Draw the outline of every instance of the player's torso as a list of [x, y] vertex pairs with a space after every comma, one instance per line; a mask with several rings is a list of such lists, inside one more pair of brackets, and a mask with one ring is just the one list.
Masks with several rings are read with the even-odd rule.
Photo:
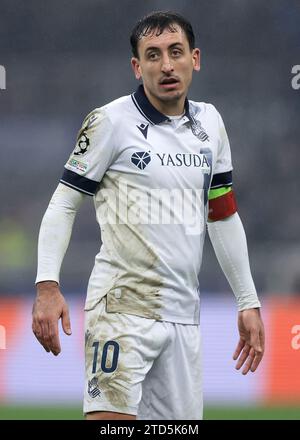
[[207, 196], [218, 146], [218, 137], [212, 120], [203, 111], [203, 117], [192, 128], [188, 117], [183, 117], [175, 127], [173, 121], [166, 121], [159, 124], [152, 124], [139, 113], [130, 101], [124, 108], [124, 119], [115, 125], [115, 139], [117, 150], [114, 160], [102, 179], [99, 190], [95, 197], [96, 212], [101, 229], [103, 245], [100, 253], [96, 259], [102, 270], [95, 268], [94, 276], [99, 278], [107, 294], [109, 310], [137, 314], [142, 316], [188, 323], [195, 323], [199, 312], [198, 283], [197, 275], [200, 268], [205, 231]]

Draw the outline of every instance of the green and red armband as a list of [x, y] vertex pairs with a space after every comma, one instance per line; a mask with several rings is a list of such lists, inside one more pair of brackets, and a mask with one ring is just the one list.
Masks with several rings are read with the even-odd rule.
[[237, 205], [234, 193], [231, 187], [221, 187], [216, 189], [211, 189], [209, 192], [209, 210], [208, 217], [209, 221], [216, 221], [221, 220], [234, 214], [237, 210]]

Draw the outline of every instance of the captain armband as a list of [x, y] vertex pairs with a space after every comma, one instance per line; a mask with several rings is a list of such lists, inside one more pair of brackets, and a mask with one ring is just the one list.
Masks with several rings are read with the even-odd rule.
[[208, 197], [209, 199], [209, 206], [208, 221], [216, 221], [224, 219], [234, 214], [237, 210], [237, 205], [234, 193], [231, 187], [224, 187], [226, 186], [214, 189], [210, 189]]

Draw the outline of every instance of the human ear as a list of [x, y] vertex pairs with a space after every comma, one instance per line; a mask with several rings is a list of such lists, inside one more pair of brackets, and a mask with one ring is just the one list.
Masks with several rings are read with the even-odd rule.
[[131, 65], [133, 69], [135, 76], [137, 80], [141, 79], [141, 71], [140, 64], [138, 58], [134, 57], [132, 57], [131, 60]]
[[193, 48], [192, 55], [193, 63], [193, 67], [195, 71], [199, 71], [201, 67], [200, 59], [201, 57], [201, 53], [199, 48], [195, 48], [194, 50]]

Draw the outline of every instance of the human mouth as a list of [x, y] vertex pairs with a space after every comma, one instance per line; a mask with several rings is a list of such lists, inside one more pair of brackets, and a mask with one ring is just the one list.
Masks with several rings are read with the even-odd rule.
[[176, 87], [179, 82], [179, 80], [177, 78], [173, 77], [169, 77], [161, 80], [159, 84], [162, 88], [167, 89], [171, 89]]

